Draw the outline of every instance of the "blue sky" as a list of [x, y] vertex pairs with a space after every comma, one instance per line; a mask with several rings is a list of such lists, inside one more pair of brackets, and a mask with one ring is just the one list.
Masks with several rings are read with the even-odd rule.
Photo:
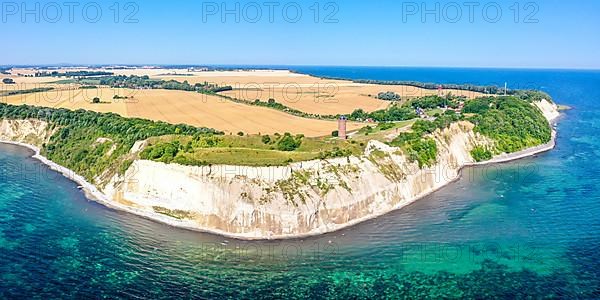
[[[575, 1], [546, 0], [542, 1], [358, 1], [282, 1], [276, 0], [254, 1], [120, 1], [82, 1], [70, 7], [71, 1], [42, 1], [2, 2], [1, 25], [4, 39], [0, 64], [218, 64], [417, 66], [556, 68], [600, 68], [600, 1], [589, 0]], [[119, 4], [119, 12], [117, 16], [115, 2]]]

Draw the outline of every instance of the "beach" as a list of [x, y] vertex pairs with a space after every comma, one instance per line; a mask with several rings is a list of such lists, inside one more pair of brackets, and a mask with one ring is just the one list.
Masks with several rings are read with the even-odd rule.
[[90, 200], [95, 201], [109, 208], [115, 209], [135, 214], [167, 225], [190, 230], [210, 233], [237, 239], [244, 240], [283, 239], [292, 239], [303, 238], [340, 230], [386, 214], [392, 211], [398, 210], [448, 185], [460, 178], [461, 170], [466, 167], [478, 166], [499, 163], [504, 163], [528, 157], [551, 150], [555, 147], [556, 132], [553, 130], [551, 141], [546, 144], [538, 146], [514, 153], [502, 155], [493, 158], [492, 160], [478, 163], [465, 163], [457, 172], [458, 176], [451, 178], [447, 178], [447, 181], [420, 193], [414, 197], [406, 200], [390, 209], [383, 210], [376, 213], [366, 215], [347, 222], [340, 226], [336, 226], [326, 231], [319, 230], [307, 233], [288, 235], [264, 236], [257, 236], [245, 234], [237, 234], [213, 228], [203, 227], [192, 221], [188, 220], [180, 220], [161, 214], [125, 205], [113, 200], [84, 178], [68, 168], [58, 165], [40, 154], [40, 149], [32, 145], [20, 142], [4, 141], [0, 141], [0, 143], [6, 143], [21, 146], [29, 149], [34, 152], [33, 158], [41, 162], [76, 183]]

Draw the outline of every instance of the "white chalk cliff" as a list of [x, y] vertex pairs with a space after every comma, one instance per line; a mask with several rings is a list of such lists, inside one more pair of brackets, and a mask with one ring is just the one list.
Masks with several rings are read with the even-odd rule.
[[[420, 169], [417, 164], [408, 160], [401, 150], [376, 141], [369, 142], [363, 156], [294, 163], [286, 167], [270, 167], [212, 166], [197, 167], [168, 164], [136, 159], [124, 175], [115, 175], [107, 184], [98, 187], [108, 200], [107, 204], [174, 225], [246, 239], [263, 239], [286, 238], [320, 234], [337, 230], [400, 208], [441, 187], [458, 178], [460, 169], [474, 162], [469, 152], [476, 146], [492, 145], [491, 140], [473, 131], [473, 125], [468, 122], [459, 122], [446, 129], [432, 134], [438, 146], [438, 156], [436, 165]], [[39, 130], [28, 129], [21, 132], [3, 121], [0, 125], [0, 140], [18, 140], [20, 134], [39, 134], [48, 139], [47, 125], [41, 125]], [[549, 121], [559, 115], [556, 107], [548, 101], [536, 104]], [[132, 152], [138, 152], [145, 146], [140, 142], [133, 147]], [[34, 126], [26, 121], [9, 121], [24, 122], [22, 126]]]

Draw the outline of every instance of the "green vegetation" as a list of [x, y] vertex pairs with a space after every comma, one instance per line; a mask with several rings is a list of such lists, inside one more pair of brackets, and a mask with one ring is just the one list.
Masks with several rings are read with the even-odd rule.
[[509, 93], [515, 97], [528, 102], [533, 102], [540, 101], [544, 99], [552, 102], [552, 98], [546, 93], [542, 91], [532, 90], [515, 90]]
[[184, 165], [194, 165], [231, 164], [249, 166], [276, 166], [285, 165], [294, 162], [359, 155], [364, 151], [364, 145], [358, 145], [349, 141], [326, 138], [307, 138], [300, 135], [294, 136], [289, 134], [269, 136], [249, 135], [241, 136], [231, 135], [197, 134], [193, 136], [173, 135], [149, 139], [149, 145], [140, 153], [140, 158], [169, 163], [173, 162]]
[[41, 72], [37, 72], [34, 77], [81, 77], [102, 76], [106, 76], [113, 75], [115, 74], [111, 72], [99, 71], [69, 71], [61, 73], [57, 71], [48, 72], [45, 71]]
[[388, 180], [395, 182], [400, 182], [405, 179], [405, 175], [396, 163], [393, 162], [389, 155], [381, 151], [377, 150], [372, 152], [368, 158], [379, 170]]
[[489, 110], [490, 106], [494, 100], [492, 97], [484, 97], [480, 98], [477, 98], [466, 102], [464, 107], [462, 111], [464, 113], [481, 114], [486, 112]]
[[[112, 173], [125, 171], [125, 165], [131, 164], [134, 157], [128, 152], [136, 141], [149, 139], [149, 144], [140, 154], [140, 158], [169, 163], [193, 165], [231, 164], [253, 166], [287, 165], [292, 162], [361, 155], [368, 140], [375, 139], [388, 141], [395, 137], [389, 144], [401, 148], [410, 160], [418, 163], [421, 168], [435, 164], [437, 157], [437, 145], [430, 135], [439, 129], [443, 129], [460, 120], [467, 120], [476, 125], [474, 130], [496, 141], [492, 149], [475, 148], [471, 154], [478, 161], [488, 160], [496, 153], [517, 151], [550, 141], [551, 128], [539, 110], [529, 103], [535, 100], [551, 98], [544, 93], [535, 91], [514, 91], [512, 96], [484, 97], [471, 100], [450, 95], [444, 97], [434, 96], [419, 97], [403, 103], [396, 101], [387, 108], [372, 112], [357, 109], [348, 118], [352, 120], [372, 120], [380, 124], [362, 128], [350, 141], [344, 141], [329, 137], [307, 138], [302, 135], [283, 134], [265, 135], [249, 135], [243, 132], [228, 136], [211, 129], [169, 124], [138, 119], [126, 119], [114, 114], [102, 114], [93, 112], [5, 105], [1, 106], [0, 117], [18, 119], [31, 118], [49, 121], [56, 130], [49, 143], [43, 147], [43, 151], [51, 160], [70, 168], [89, 179], [99, 176], [110, 169]], [[100, 85], [133, 88], [159, 88], [185, 90], [214, 94], [222, 88], [208, 83], [192, 85], [186, 82], [155, 80], [145, 76], [110, 76], [91, 79], [78, 79], [79, 82], [94, 80]], [[267, 107], [306, 117], [325, 118], [336, 118], [339, 116], [323, 116], [305, 113], [290, 108], [271, 99], [265, 102], [258, 100], [252, 102], [221, 96], [232, 100], [251, 105]], [[436, 117], [429, 119], [417, 119], [416, 108], [425, 109]], [[28, 90], [6, 92], [11, 95], [46, 91], [53, 88], [41, 88]], [[462, 112], [456, 113], [443, 107], [463, 107]], [[111, 142], [98, 143], [100, 137]], [[95, 88], [97, 85], [87, 85], [80, 88]], [[409, 125], [410, 131], [398, 130]], [[97, 97], [92, 103], [103, 103]], [[333, 131], [331, 136], [335, 137], [340, 133]], [[116, 95], [114, 99], [128, 98]]]
[[408, 133], [402, 133], [389, 144], [401, 148], [408, 157], [410, 161], [417, 162], [420, 168], [433, 165], [437, 160], [437, 146], [435, 140], [428, 137], [424, 137], [422, 133], [420, 134], [416, 132], [412, 132]]
[[404, 106], [395, 103], [386, 109], [379, 110], [372, 112], [368, 113], [361, 109], [356, 110], [348, 116], [348, 120], [363, 121], [369, 119], [378, 122], [386, 122], [403, 121], [413, 119], [417, 117], [416, 113], [414, 109], [410, 107]]
[[37, 88], [22, 90], [9, 91], [5, 91], [0, 93], [0, 96], [9, 96], [26, 94], [37, 93], [45, 92], [53, 90], [55, 88], [49, 87], [46, 87], [42, 88]]
[[310, 192], [317, 193], [320, 197], [324, 197], [338, 186], [351, 193], [351, 189], [348, 185], [343, 176], [347, 176], [358, 173], [358, 168], [351, 166], [341, 166], [329, 165], [322, 170], [335, 177], [335, 181], [333, 177], [329, 178], [322, 178], [320, 171], [297, 170], [291, 172], [291, 176], [287, 179], [276, 181], [274, 188], [267, 188], [263, 190], [267, 195], [262, 198], [263, 203], [268, 202], [269, 194], [275, 191], [280, 192], [289, 203], [297, 207], [301, 204], [305, 204]]
[[293, 151], [300, 147], [302, 143], [303, 136], [301, 135], [295, 137], [288, 133], [285, 133], [283, 137], [281, 137], [277, 143], [277, 149], [280, 151]]
[[261, 137], [261, 140], [263, 144], [268, 144], [266, 145], [270, 144], [271, 140], [270, 136], [269, 135], [265, 135]]
[[[484, 97], [466, 101], [463, 111], [468, 117], [449, 110], [438, 116], [434, 121], [418, 120], [412, 125], [412, 132], [401, 133], [389, 144], [402, 148], [412, 161], [417, 161], [420, 167], [429, 166], [436, 161], [435, 142], [428, 140], [427, 135], [432, 133], [439, 129], [447, 128], [454, 122], [465, 119], [475, 124], [474, 130], [490, 138], [495, 141], [495, 147], [491, 149], [475, 148], [471, 153], [476, 161], [482, 161], [491, 159], [494, 153], [511, 153], [549, 142], [551, 138], [551, 129], [547, 121], [538, 109], [530, 104], [530, 97], [537, 99], [541, 97], [549, 99], [541, 93], [524, 91], [519, 97], [515, 96]], [[429, 103], [435, 103], [436, 97], [428, 97], [411, 102], [411, 105], [425, 105]]]
[[81, 86], [80, 89], [97, 89], [98, 87], [94, 85], [83, 85], [85, 86]]
[[158, 206], [153, 206], [153, 210], [157, 213], [165, 215], [173, 218], [182, 220], [185, 219], [192, 219], [196, 216], [192, 213], [187, 211], [179, 210], [173, 210]]
[[437, 159], [437, 146], [435, 141], [431, 138], [425, 138], [423, 139], [415, 140], [408, 143], [406, 149], [408, 153], [409, 159], [413, 161], [417, 161], [420, 168], [433, 165]]
[[296, 116], [306, 118], [325, 120], [335, 120], [339, 119], [340, 115], [322, 115], [304, 112], [287, 106], [278, 102], [272, 98], [265, 102], [258, 99], [254, 101], [249, 101], [232, 97], [225, 95], [216, 93], [215, 95], [220, 97], [226, 100], [241, 104], [264, 107], [280, 111]]
[[371, 139], [380, 140], [384, 140], [386, 135], [395, 133], [393, 129], [399, 130], [412, 125], [415, 121], [417, 120], [413, 119], [411, 120], [392, 122], [387, 122], [379, 123], [376, 125], [369, 125], [362, 128], [353, 136], [351, 141], [360, 141], [367, 142]]
[[315, 114], [311, 114], [307, 113], [301, 111], [287, 106], [278, 102], [272, 98], [265, 102], [258, 99], [252, 102], [231, 97], [223, 95], [218, 95], [221, 97], [234, 102], [248, 105], [264, 107], [269, 108], [288, 113], [289, 114], [301, 117], [309, 118], [326, 119], [337, 119], [340, 115], [332, 116], [327, 116]]
[[[85, 79], [78, 79], [80, 80], [72, 79], [60, 79], [62, 80], [58, 80], [48, 83], [57, 84], [71, 84], [84, 83]], [[97, 80], [92, 83], [88, 83], [91, 84], [97, 84]]]
[[[433, 109], [447, 106], [453, 108], [458, 108], [460, 102], [464, 101], [464, 97], [456, 97], [449, 94], [446, 97], [432, 96], [421, 97], [411, 101], [411, 105], [400, 104], [399, 98], [391, 105], [387, 109], [383, 109], [371, 112], [367, 112], [362, 109], [357, 109], [347, 116], [348, 120], [360, 122], [370, 120], [377, 122], [396, 122], [410, 120], [416, 118], [417, 114], [415, 108], [429, 108]], [[277, 110], [296, 116], [307, 118], [330, 120], [337, 120], [342, 115], [323, 115], [308, 113], [292, 108], [278, 102], [272, 98], [265, 102], [258, 99], [251, 101], [243, 100], [220, 94], [217, 95], [227, 100], [238, 103], [249, 105], [265, 107]], [[386, 97], [390, 99], [396, 99], [391, 91], [386, 93], [380, 93], [380, 96]]]
[[485, 161], [492, 159], [493, 155], [491, 151], [486, 148], [480, 146], [476, 146], [470, 153], [476, 162], [480, 162]]
[[[471, 105], [468, 101], [465, 108], [470, 105], [478, 108], [470, 110], [478, 113], [468, 119], [475, 124], [475, 131], [493, 139], [496, 143], [496, 147], [495, 152], [500, 152], [511, 153], [549, 142], [551, 138], [551, 129], [547, 121], [538, 109], [523, 99], [512, 96], [504, 97], [489, 98], [481, 100], [474, 100], [477, 104]], [[486, 107], [479, 102], [489, 103]]]
[[[361, 79], [357, 80], [352, 80], [352, 82], [357, 83], [369, 84], [386, 85], [400, 85], [411, 86], [431, 90], [436, 90], [440, 88], [445, 89], [465, 90], [466, 91], [478, 92], [486, 94], [502, 94], [505, 92], [504, 89], [497, 86], [480, 86], [469, 84], [446, 84], [428, 83], [413, 81], [397, 81], [375, 80], [368, 80]], [[318, 76], [323, 79], [340, 80], [349, 80], [346, 78], [332, 77], [324, 76]], [[511, 90], [507, 90], [507, 93], [515, 92]]]
[[433, 121], [421, 120], [417, 120], [411, 127], [412, 131], [400, 133], [389, 145], [400, 147], [406, 154], [411, 161], [418, 163], [420, 168], [433, 165], [437, 159], [437, 146], [434, 140], [427, 136], [439, 129], [447, 128], [453, 123], [462, 119], [462, 116], [451, 111], [445, 111], [447, 112], [437, 118]]
[[118, 76], [100, 77], [97, 84], [110, 86], [114, 88], [123, 88], [138, 89], [142, 88], [153, 89], [162, 89], [173, 90], [192, 91], [213, 94], [219, 92], [231, 90], [232, 86], [220, 86], [206, 82], [202, 83], [197, 83], [193, 85], [189, 84], [188, 81], [180, 82], [173, 80], [166, 81], [158, 79], [150, 79], [149, 76], [137, 76], [133, 75], [129, 76], [122, 75]]
[[[125, 118], [112, 113], [100, 113], [82, 110], [73, 111], [65, 109], [55, 109], [23, 105], [17, 106], [0, 103], [0, 119], [36, 119], [47, 121], [55, 131], [48, 143], [42, 146], [42, 153], [51, 160], [70, 169], [83, 176], [91, 182], [97, 176], [101, 175], [106, 171], [118, 172], [123, 164], [132, 163], [128, 161], [129, 151], [135, 142], [155, 137], [179, 133], [187, 135], [217, 135], [223, 133], [207, 128], [201, 128], [185, 125], [174, 125], [166, 123], [134, 118]], [[105, 138], [108, 142], [98, 142]]]
[[394, 92], [387, 91], [389, 92], [382, 92], [378, 94], [377, 98], [381, 100], [390, 101], [400, 101], [402, 97]]
[[433, 96], [426, 96], [414, 99], [409, 103], [413, 108], [430, 109], [442, 108], [447, 106], [448, 107], [454, 107], [452, 108], [458, 107], [458, 102], [464, 100], [464, 98], [458, 97], [453, 97], [450, 93], [447, 97]]

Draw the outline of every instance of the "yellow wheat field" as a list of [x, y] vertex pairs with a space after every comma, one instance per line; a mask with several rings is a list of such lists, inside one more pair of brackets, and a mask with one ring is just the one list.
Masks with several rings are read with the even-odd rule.
[[[83, 109], [101, 112], [113, 112], [126, 117], [136, 117], [154, 120], [159, 120], [175, 124], [182, 123], [213, 128], [234, 134], [241, 132], [248, 134], [268, 134], [289, 132], [295, 134], [302, 134], [312, 137], [329, 135], [332, 131], [337, 129], [337, 122], [311, 119], [296, 117], [276, 110], [235, 103], [228, 101], [216, 96], [209, 96], [192, 92], [160, 90], [139, 90], [102, 88], [86, 90], [75, 89], [51, 91], [40, 93], [2, 97], [0, 101], [11, 104], [24, 104], [56, 108]], [[351, 122], [348, 126], [349, 130], [355, 130], [365, 125]], [[92, 99], [96, 97], [100, 98], [102, 103], [92, 105]], [[113, 99], [116, 94], [129, 99]]]
[[[45, 87], [52, 87], [56, 89], [50, 92], [3, 97], [1, 101], [13, 104], [26, 104], [59, 108], [84, 109], [102, 112], [113, 112], [126, 117], [136, 117], [215, 128], [233, 134], [240, 132], [253, 134], [260, 133], [268, 134], [289, 132], [309, 136], [323, 136], [328, 135], [337, 128], [336, 122], [310, 119], [297, 117], [272, 109], [235, 103], [216, 96], [209, 96], [191, 92], [160, 90], [137, 90], [104, 88], [83, 90], [73, 84], [56, 84], [57, 78], [47, 77], [23, 77], [16, 74], [29, 75], [35, 73], [33, 69], [13, 69], [11, 77], [16, 81], [17, 85], [0, 85], [3, 90], [11, 90]], [[376, 95], [381, 92], [393, 91], [405, 99], [419, 96], [451, 93], [473, 98], [483, 94], [473, 92], [453, 90], [436, 91], [407, 86], [394, 86], [354, 83], [350, 81], [322, 79], [306, 75], [274, 70], [236, 71], [196, 71], [150, 68], [136, 68], [138, 69], [106, 70], [119, 75], [148, 75], [153, 78], [168, 80], [187, 81], [191, 84], [207, 82], [223, 85], [231, 85], [235, 90], [222, 93], [235, 98], [252, 101], [256, 100], [267, 101], [272, 98], [285, 105], [304, 112], [325, 115], [348, 114], [359, 108], [369, 112], [388, 107], [391, 102], [376, 99]], [[65, 68], [58, 71], [105, 71], [100, 69]], [[349, 130], [357, 129], [365, 125], [359, 123], [348, 123]], [[91, 104], [94, 97], [100, 98], [102, 103]], [[126, 99], [112, 99], [116, 95], [129, 97]]]
[[397, 93], [405, 99], [429, 95], [445, 95], [449, 93], [470, 98], [481, 96], [481, 93], [448, 89], [440, 91], [401, 85], [383, 85], [355, 83], [350, 81], [323, 79], [306, 75], [293, 73], [288, 71], [271, 71], [267, 70], [247, 71], [187, 72], [179, 70], [178, 75], [158, 76], [154, 77], [167, 80], [187, 81], [191, 84], [207, 82], [232, 86], [234, 90], [221, 93], [228, 96], [240, 99], [252, 101], [256, 100], [267, 101], [271, 98], [285, 105], [304, 112], [325, 115], [348, 114], [359, 108], [369, 112], [388, 107], [391, 102], [376, 99], [378, 93], [391, 91]]

